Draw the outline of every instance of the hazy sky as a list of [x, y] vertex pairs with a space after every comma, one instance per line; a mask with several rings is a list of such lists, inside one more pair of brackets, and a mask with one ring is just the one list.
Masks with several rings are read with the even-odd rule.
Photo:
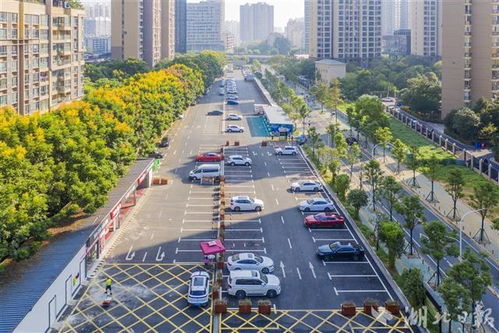
[[280, 27], [286, 27], [287, 21], [291, 18], [295, 18], [304, 17], [304, 0], [225, 0], [226, 12], [226, 20], [235, 20], [239, 21], [239, 6], [248, 3], [266, 2], [267, 3], [274, 6], [274, 16], [275, 26]]

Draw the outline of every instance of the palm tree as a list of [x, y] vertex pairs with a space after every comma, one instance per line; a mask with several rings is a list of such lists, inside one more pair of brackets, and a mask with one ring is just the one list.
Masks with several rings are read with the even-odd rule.
[[311, 112], [310, 108], [305, 104], [303, 104], [298, 111], [299, 117], [299, 118], [302, 122], [302, 132], [305, 133], [305, 126], [306, 120], [310, 114]]

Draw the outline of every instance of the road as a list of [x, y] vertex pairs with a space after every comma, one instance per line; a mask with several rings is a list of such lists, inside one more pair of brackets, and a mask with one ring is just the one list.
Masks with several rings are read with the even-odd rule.
[[[302, 156], [274, 156], [272, 146], [262, 147], [260, 133], [256, 128], [261, 120], [253, 116], [253, 103], [264, 103], [254, 85], [244, 81], [239, 73], [235, 73], [241, 105], [227, 106], [224, 113], [234, 112], [243, 115], [243, 121], [230, 122], [243, 125], [247, 130], [243, 133], [223, 133], [226, 123], [223, 116], [207, 116], [208, 112], [214, 109], [222, 109], [222, 97], [216, 95], [217, 88], [200, 100], [199, 104], [191, 108], [177, 130], [171, 134], [171, 143], [162, 162], [159, 175], [169, 179], [169, 185], [153, 187], [135, 210], [133, 218], [126, 226], [108, 257], [109, 262], [144, 263], [199, 263], [203, 259], [198, 242], [216, 238], [217, 234], [213, 218], [216, 211], [217, 201], [214, 196], [215, 186], [188, 181], [187, 175], [196, 165], [192, 158], [198, 153], [218, 151], [227, 140], [231, 143], [225, 150], [225, 155], [236, 154], [252, 157], [254, 164], [249, 167], [225, 167], [227, 197], [234, 195], [249, 195], [263, 200], [266, 208], [261, 212], [227, 212], [225, 239], [228, 254], [249, 251], [268, 256], [274, 260], [276, 268], [274, 273], [281, 279], [282, 293], [273, 301], [280, 309], [326, 309], [339, 308], [342, 301], [353, 300], [358, 306], [367, 298], [374, 298], [382, 302], [396, 296], [369, 254], [362, 262], [323, 262], [315, 256], [316, 247], [333, 241], [358, 242], [359, 237], [351, 227], [351, 221], [347, 221], [345, 229], [313, 231], [303, 227], [304, 214], [297, 210], [297, 203], [314, 195], [288, 192], [290, 183], [298, 179], [315, 177], [310, 167]], [[236, 305], [236, 299], [229, 297], [231, 307]], [[236, 140], [240, 141], [240, 146], [233, 146]]]

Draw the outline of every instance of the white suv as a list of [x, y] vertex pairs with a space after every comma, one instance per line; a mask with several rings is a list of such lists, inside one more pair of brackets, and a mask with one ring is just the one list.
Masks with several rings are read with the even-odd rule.
[[208, 273], [203, 271], [197, 271], [192, 274], [190, 280], [189, 286], [188, 297], [188, 303], [195, 306], [206, 306], [209, 301], [209, 292], [210, 278]]
[[264, 256], [259, 256], [252, 253], [240, 253], [231, 256], [227, 258], [227, 267], [229, 271], [238, 270], [255, 270], [260, 271], [264, 274], [271, 273], [274, 269], [274, 263], [272, 259], [268, 257]]
[[244, 157], [240, 155], [230, 155], [225, 161], [226, 164], [231, 166], [240, 165], [250, 166], [252, 164], [252, 160], [250, 158]]
[[296, 147], [292, 146], [285, 146], [281, 148], [281, 147], [275, 149], [275, 153], [278, 155], [297, 155], [298, 151]]
[[266, 296], [270, 298], [274, 297], [280, 294], [281, 290], [280, 281], [277, 276], [269, 274], [270, 275], [261, 274], [260, 272], [251, 270], [241, 270], [239, 271], [231, 271], [228, 281], [228, 294], [239, 298], [243, 298], [247, 296]]
[[255, 198], [254, 199], [249, 197], [250, 196], [234, 196], [233, 198], [232, 196], [230, 203], [230, 207], [232, 211], [259, 211], [263, 210], [264, 206], [264, 205], [263, 201]]
[[229, 132], [244, 132], [244, 127], [236, 125], [228, 125], [226, 131]]

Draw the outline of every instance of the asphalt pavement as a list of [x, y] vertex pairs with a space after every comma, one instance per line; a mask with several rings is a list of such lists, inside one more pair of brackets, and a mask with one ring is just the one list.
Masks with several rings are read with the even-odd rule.
[[[297, 209], [298, 202], [321, 194], [291, 193], [289, 189], [291, 182], [301, 179], [315, 178], [312, 169], [302, 156], [274, 156], [274, 146], [261, 147], [261, 122], [253, 113], [253, 103], [264, 103], [252, 82], [244, 82], [240, 73], [234, 73], [239, 91], [240, 105], [224, 107], [216, 89], [201, 99], [197, 105], [189, 109], [180, 125], [169, 134], [171, 141], [158, 175], [169, 179], [168, 185], [151, 187], [139, 205], [108, 256], [108, 262], [189, 264], [202, 262], [203, 257], [198, 245], [200, 241], [215, 239], [217, 235], [216, 213], [217, 209], [216, 185], [192, 182], [187, 178], [188, 172], [195, 168], [194, 156], [199, 153], [216, 152], [228, 141], [230, 145], [225, 148], [225, 155], [236, 154], [252, 158], [253, 166], [225, 166], [226, 198], [236, 195], [249, 195], [263, 200], [266, 206], [262, 212], [226, 212], [225, 244], [228, 255], [247, 251], [268, 256], [274, 260], [276, 268], [274, 274], [281, 278], [282, 294], [272, 301], [280, 309], [338, 309], [343, 301], [351, 300], [360, 306], [365, 298], [375, 298], [381, 303], [396, 296], [370, 256], [359, 262], [342, 261], [324, 262], [316, 257], [315, 253], [318, 246], [335, 241], [356, 243], [360, 240], [348, 220], [344, 229], [311, 230], [303, 226], [304, 214]], [[245, 133], [223, 133], [227, 123], [222, 115], [207, 115], [214, 109], [224, 110], [224, 114], [235, 113], [243, 115], [243, 120], [229, 122], [246, 127]], [[229, 296], [230, 306], [236, 306], [237, 300]], [[239, 147], [233, 144], [239, 140]]]

